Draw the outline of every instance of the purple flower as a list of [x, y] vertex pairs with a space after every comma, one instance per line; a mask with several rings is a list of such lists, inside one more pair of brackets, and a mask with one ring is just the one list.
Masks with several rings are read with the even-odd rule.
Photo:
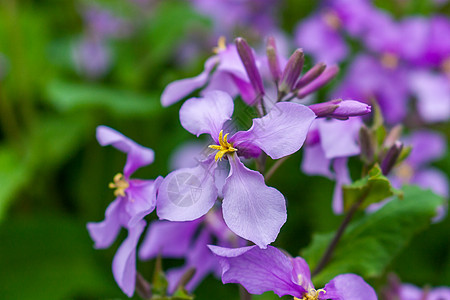
[[420, 115], [424, 121], [429, 123], [433, 122], [446, 121], [450, 118], [450, 87], [449, 80], [446, 76], [425, 71], [419, 71], [411, 73], [409, 80], [411, 92], [417, 96], [417, 108]]
[[92, 34], [99, 38], [119, 38], [126, 37], [131, 31], [131, 27], [129, 23], [122, 19], [113, 15], [110, 11], [97, 7], [91, 6], [84, 9], [82, 13], [85, 24], [86, 23], [88, 31]]
[[[225, 91], [233, 97], [239, 93], [248, 104], [252, 104], [255, 99], [255, 93], [247, 75], [246, 71], [238, 53], [235, 45], [225, 45], [225, 38], [220, 38], [218, 46], [215, 50], [217, 54], [211, 57], [205, 62], [204, 71], [195, 77], [178, 80], [171, 83], [166, 87], [161, 96], [161, 102], [163, 106], [168, 106], [177, 102], [190, 94], [194, 91], [206, 85], [201, 94], [203, 95], [209, 91], [216, 90]], [[214, 67], [216, 68], [213, 74], [210, 74]]]
[[370, 104], [370, 99], [375, 99], [380, 105], [383, 115], [388, 123], [396, 123], [400, 121], [407, 115], [408, 99], [409, 94], [407, 73], [405, 69], [398, 67], [394, 69], [383, 66], [381, 62], [375, 58], [367, 55], [359, 55], [354, 60], [341, 84], [332, 94], [337, 98], [352, 99]]
[[240, 239], [228, 229], [219, 210], [212, 210], [203, 217], [193, 221], [181, 222], [155, 221], [151, 223], [139, 251], [139, 257], [144, 260], [154, 258], [160, 255], [167, 258], [185, 258], [185, 263], [183, 266], [167, 270], [167, 277], [169, 282], [168, 293], [171, 294], [175, 291], [182, 276], [191, 268], [196, 269], [195, 274], [185, 287], [191, 293], [206, 275], [212, 273], [219, 276], [220, 272], [220, 267], [217, 261], [207, 247], [214, 239], [221, 246], [245, 245], [244, 240]]
[[272, 291], [279, 296], [289, 295], [294, 296], [294, 299], [305, 299], [316, 300], [320, 299], [347, 300], [361, 299], [370, 300], [376, 300], [377, 297], [373, 288], [366, 283], [360, 276], [353, 274], [342, 274], [337, 276], [327, 283], [323, 289], [315, 289], [311, 279], [309, 267], [305, 260], [300, 257], [293, 258], [289, 257], [277, 248], [270, 246], [266, 249], [261, 249], [255, 246], [232, 249], [224, 248], [216, 246], [209, 246], [212, 252], [218, 256], [222, 269], [222, 279], [223, 283], [239, 283], [245, 287], [250, 294], [261, 294], [267, 291]]
[[274, 160], [298, 151], [304, 142], [308, 129], [316, 116], [308, 107], [299, 104], [282, 102], [276, 104], [266, 116], [253, 120], [253, 126], [247, 131], [239, 131], [228, 139], [228, 133], [224, 134], [224, 123], [232, 117], [234, 106], [232, 98], [224, 92], [214, 91], [206, 94], [204, 98], [192, 98], [185, 102], [180, 110], [180, 120], [183, 127], [197, 136], [204, 133], [209, 133], [215, 143], [209, 147], [215, 150], [204, 160], [200, 161], [197, 167], [177, 170], [169, 174], [163, 181], [159, 189], [157, 213], [160, 218], [175, 221], [185, 221], [197, 219], [207, 213], [221, 193], [217, 186], [222, 186], [216, 172], [219, 160], [223, 159], [228, 162], [230, 169], [222, 188], [223, 200], [222, 206], [224, 219], [229, 228], [238, 235], [262, 247], [274, 241], [286, 219], [285, 199], [279, 191], [265, 185], [263, 176], [258, 172], [248, 169], [240, 160], [239, 156], [258, 157], [262, 150]]
[[111, 62], [111, 56], [109, 50], [106, 46], [103, 40], [92, 36], [80, 40], [73, 50], [73, 55], [77, 70], [89, 78], [94, 79], [98, 78], [105, 74], [110, 66]]
[[303, 21], [297, 26], [295, 37], [296, 44], [300, 47], [304, 48], [305, 52], [309, 52], [313, 55], [315, 62], [323, 62], [327, 64], [335, 64], [345, 59], [349, 51], [346, 43], [339, 30], [340, 23], [338, 18], [332, 12], [328, 12], [314, 15]]
[[102, 222], [94, 223], [88, 223], [87, 228], [91, 237], [95, 243], [95, 248], [100, 249], [107, 248], [113, 243], [122, 227], [128, 229], [128, 236], [119, 248], [113, 260], [113, 274], [116, 281], [125, 294], [131, 297], [134, 292], [136, 272], [136, 247], [140, 236], [143, 231], [146, 224], [143, 218], [154, 210], [156, 202], [156, 193], [157, 187], [162, 179], [161, 176], [155, 180], [151, 180], [131, 179], [130, 176], [139, 168], [151, 164], [154, 159], [154, 154], [153, 150], [143, 147], [116, 131], [106, 126], [99, 126], [97, 129], [97, 139], [102, 146], [110, 145], [123, 152], [127, 153], [127, 160], [123, 172], [116, 175], [109, 187], [115, 189], [114, 194], [117, 198], [107, 207], [105, 214], [105, 218]]
[[[360, 148], [358, 142], [358, 136], [362, 123], [361, 119], [357, 118], [352, 118], [346, 121], [334, 120], [317, 119], [314, 123], [308, 135], [304, 149], [304, 154], [301, 168], [304, 173], [311, 175], [320, 175], [336, 180], [333, 199], [333, 211], [337, 214], [343, 213], [342, 185], [351, 183], [350, 175], [347, 166], [347, 161], [348, 157], [360, 154]], [[330, 168], [334, 169], [331, 172]]]
[[429, 288], [421, 289], [411, 284], [402, 284], [399, 289], [398, 299], [401, 300], [446, 300], [450, 299], [450, 288], [446, 287], [438, 287], [430, 289]]

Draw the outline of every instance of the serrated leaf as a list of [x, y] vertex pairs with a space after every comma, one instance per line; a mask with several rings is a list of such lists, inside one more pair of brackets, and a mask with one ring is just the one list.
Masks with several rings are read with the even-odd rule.
[[344, 210], [346, 211], [363, 197], [364, 199], [363, 203], [360, 205], [360, 209], [365, 209], [371, 204], [379, 202], [391, 196], [396, 195], [401, 197], [401, 191], [398, 190], [392, 187], [388, 178], [383, 175], [380, 167], [376, 164], [369, 172], [369, 174], [363, 178], [354, 182], [350, 185], [346, 185], [342, 186], [343, 192]]
[[[331, 259], [324, 269], [313, 279], [317, 286], [322, 286], [338, 274], [349, 273], [355, 273], [367, 278], [380, 276], [391, 261], [411, 239], [413, 235], [427, 227], [430, 223], [431, 218], [435, 216], [437, 207], [443, 203], [442, 198], [434, 194], [429, 190], [423, 190], [415, 186], [404, 186], [404, 199], [394, 199], [375, 212], [351, 223], [343, 235], [334, 251]], [[321, 258], [335, 233], [316, 234], [310, 246], [303, 251], [302, 255], [307, 261], [312, 271]]]
[[155, 95], [140, 94], [135, 92], [107, 87], [93, 84], [77, 83], [73, 83], [61, 81], [53, 81], [47, 86], [48, 101], [57, 109], [64, 112], [85, 109], [100, 109], [116, 116], [123, 117], [148, 117], [161, 111], [162, 108], [159, 102], [159, 97]]

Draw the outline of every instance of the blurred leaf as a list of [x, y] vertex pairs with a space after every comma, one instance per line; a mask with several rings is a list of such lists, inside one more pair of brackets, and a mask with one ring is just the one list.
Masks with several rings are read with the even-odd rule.
[[391, 196], [396, 195], [400, 197], [402, 196], [402, 192], [392, 187], [388, 178], [383, 175], [380, 168], [377, 163], [369, 172], [369, 174], [363, 178], [349, 185], [342, 186], [343, 192], [344, 210], [346, 211], [362, 198], [364, 198], [364, 200], [359, 209], [364, 209], [371, 204], [379, 202]]
[[0, 243], [0, 268], [4, 271], [0, 273], [0, 293], [3, 299], [32, 299], [36, 300], [67, 299], [82, 295], [93, 295], [106, 292], [113, 284], [97, 266], [92, 256], [94, 252], [85, 225], [66, 217], [57, 217], [41, 216], [25, 219], [11, 219], [1, 225], [0, 230], [0, 239], [4, 242]]
[[[389, 202], [377, 211], [351, 223], [345, 232], [335, 250], [329, 264], [313, 279], [317, 286], [322, 286], [336, 275], [344, 273], [356, 273], [366, 278], [380, 276], [390, 262], [411, 239], [413, 235], [427, 227], [430, 223], [430, 219], [436, 214], [436, 208], [443, 203], [442, 199], [428, 190], [423, 190], [414, 186], [404, 186], [404, 200], [395, 199]], [[325, 251], [334, 235], [333, 233], [315, 235], [310, 246], [302, 252], [302, 256], [307, 260], [311, 269], [315, 267]]]
[[0, 194], [0, 220], [2, 220], [6, 211], [14, 197], [26, 184], [31, 178], [32, 174], [32, 170], [19, 155], [16, 150], [5, 146], [5, 147], [0, 148], [0, 187], [1, 185]]
[[140, 94], [130, 91], [117, 89], [91, 84], [73, 83], [61, 81], [53, 81], [48, 85], [47, 92], [50, 103], [57, 109], [61, 111], [69, 111], [81, 109], [92, 109], [97, 108], [119, 117], [148, 117], [160, 112], [163, 109], [159, 103], [159, 97], [154, 95], [148, 95]]

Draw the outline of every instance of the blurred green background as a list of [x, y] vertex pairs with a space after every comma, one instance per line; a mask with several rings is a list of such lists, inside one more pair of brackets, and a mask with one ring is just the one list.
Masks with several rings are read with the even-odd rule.
[[[213, 45], [203, 40], [196, 55], [183, 55], [185, 43], [211, 32], [212, 21], [194, 11], [187, 2], [170, 0], [155, 2], [146, 10], [130, 1], [99, 1], [94, 3], [127, 20], [133, 20], [132, 33], [119, 37], [106, 38], [105, 43], [110, 56], [110, 64], [100, 77], [91, 76], [77, 67], [74, 51], [87, 34], [82, 15], [83, 6], [94, 5], [93, 1], [21, 0], [1, 0], [0, 5], [0, 122], [0, 299], [126, 299], [114, 281], [111, 270], [111, 262], [121, 238], [108, 250], [95, 250], [86, 230], [86, 222], [102, 220], [107, 206], [113, 199], [113, 193], [107, 186], [117, 172], [122, 171], [126, 156], [110, 147], [103, 148], [95, 141], [95, 127], [102, 124], [115, 128], [142, 145], [155, 149], [156, 159], [152, 165], [138, 171], [135, 178], [155, 178], [159, 175], [165, 176], [169, 170], [170, 157], [174, 149], [194, 138], [180, 126], [178, 119], [179, 104], [168, 108], [161, 108], [159, 97], [168, 82], [198, 74]], [[295, 255], [310, 242], [313, 232], [325, 232], [335, 229], [342, 219], [332, 214], [330, 203], [334, 183], [321, 177], [307, 177], [299, 171], [301, 153], [296, 153], [267, 184], [279, 189], [288, 198], [288, 219], [275, 244]], [[444, 285], [450, 283], [450, 218], [433, 226], [416, 237], [389, 266], [405, 281], [417, 284]], [[290, 34], [297, 22], [315, 9], [314, 1], [280, 1], [280, 18], [283, 29]], [[199, 299], [238, 299], [237, 286], [225, 285], [210, 275], [195, 292]], [[397, 15], [413, 13], [430, 14], [433, 8], [424, 1], [413, 1], [401, 11], [389, 1], [377, 1], [378, 5], [383, 6]], [[138, 269], [148, 278], [152, 275], [153, 262], [138, 262]], [[450, 170], [449, 154], [436, 164], [448, 174]], [[165, 261], [165, 267], [176, 265], [182, 261]], [[384, 279], [371, 283], [378, 287], [384, 284]], [[271, 293], [254, 299], [272, 299]]]

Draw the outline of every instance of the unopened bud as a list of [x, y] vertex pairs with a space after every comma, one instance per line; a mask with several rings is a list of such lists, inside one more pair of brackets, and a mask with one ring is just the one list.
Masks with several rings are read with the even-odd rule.
[[311, 93], [314, 92], [326, 84], [334, 78], [337, 74], [339, 70], [339, 68], [335, 65], [325, 69], [322, 74], [306, 86], [298, 90], [297, 97], [301, 99], [302, 98]]
[[311, 105], [308, 107], [313, 110], [317, 117], [330, 117], [339, 119], [344, 120], [354, 116], [361, 116], [367, 114], [371, 112], [371, 107], [364, 103], [352, 100], [346, 100], [336, 99], [328, 102]]
[[374, 138], [370, 130], [363, 124], [359, 132], [359, 141], [361, 152], [361, 158], [369, 165], [373, 163], [375, 148]]
[[318, 63], [305, 73], [296, 84], [295, 89], [299, 89], [306, 86], [307, 85], [322, 74], [325, 70], [327, 66], [323, 63]]
[[304, 59], [304, 54], [302, 49], [296, 49], [289, 59], [283, 72], [280, 86], [279, 90], [285, 93], [289, 93], [293, 88], [299, 77], [303, 67]]
[[277, 50], [274, 37], [269, 37], [268, 39], [266, 51], [268, 60], [269, 69], [275, 82], [278, 83], [281, 77], [281, 69], [279, 63]]
[[247, 74], [249, 78], [250, 82], [254, 89], [257, 95], [260, 96], [264, 95], [264, 89], [262, 79], [256, 65], [256, 62], [252, 50], [247, 43], [243, 38], [237, 38], [235, 42], [236, 42], [237, 50], [241, 60], [245, 68]]
[[383, 159], [381, 163], [381, 168], [382, 172], [384, 175], [388, 175], [397, 162], [398, 159], [402, 151], [403, 147], [403, 143], [399, 141], [396, 141], [389, 149]]
[[390, 130], [390, 131], [383, 143], [383, 146], [386, 148], [390, 148], [396, 141], [400, 139], [403, 130], [403, 126], [400, 124], [395, 126]]

